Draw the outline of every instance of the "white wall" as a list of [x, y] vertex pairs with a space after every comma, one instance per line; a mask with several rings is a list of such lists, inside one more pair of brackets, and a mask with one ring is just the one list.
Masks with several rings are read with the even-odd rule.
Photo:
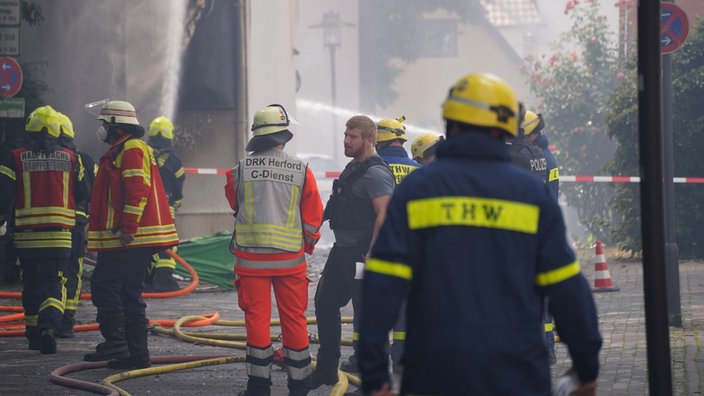
[[[281, 104], [295, 117], [296, 112], [295, 99], [295, 71], [293, 50], [295, 46], [296, 32], [296, 16], [297, 1], [281, 0], [253, 0], [249, 3], [248, 56], [248, 101], [250, 126], [254, 113], [259, 109], [273, 103]], [[289, 148], [295, 148], [299, 139], [295, 138], [289, 144]], [[295, 126], [292, 132], [296, 133]]]

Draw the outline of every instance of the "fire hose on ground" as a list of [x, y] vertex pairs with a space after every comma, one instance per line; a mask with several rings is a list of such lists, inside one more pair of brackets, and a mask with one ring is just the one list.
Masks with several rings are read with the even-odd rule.
[[[67, 365], [53, 370], [49, 376], [50, 381], [55, 384], [105, 395], [119, 395], [128, 396], [130, 394], [113, 383], [143, 376], [156, 375], [221, 364], [240, 363], [245, 361], [245, 356], [216, 356], [201, 355], [191, 356], [152, 357], [152, 364], [167, 364], [162, 366], [123, 372], [104, 378], [103, 385], [66, 377], [66, 375], [75, 372], [105, 367], [108, 362], [83, 362]], [[182, 332], [181, 327], [199, 327], [211, 325], [232, 326], [244, 326], [244, 321], [240, 320], [232, 321], [219, 319], [219, 312], [199, 316], [185, 316], [176, 320], [158, 320], [150, 321], [150, 330], [155, 333], [170, 335], [187, 342], [246, 350], [246, 343], [231, 340], [246, 340], [246, 334], [234, 334]], [[15, 306], [0, 306], [0, 311], [17, 313], [0, 317], [0, 336], [24, 336], [24, 323], [12, 323], [24, 320], [23, 308]], [[188, 271], [192, 278], [191, 283], [185, 288], [173, 292], [157, 293], [143, 293], [144, 298], [169, 298], [188, 294], [197, 288], [199, 280], [197, 273], [188, 263], [169, 249], [167, 252]], [[351, 383], [361, 387], [361, 381], [358, 377], [338, 370], [338, 382], [331, 391], [330, 396], [343, 396]], [[74, 326], [75, 332], [93, 331], [98, 329], [98, 323]], [[21, 298], [21, 292], [0, 292], [0, 298]], [[276, 355], [276, 364], [283, 368], [283, 353], [279, 350]], [[90, 293], [81, 293], [80, 299], [91, 299]], [[341, 345], [352, 346], [352, 340], [343, 340]], [[353, 318], [342, 318], [342, 323], [351, 323]], [[307, 324], [315, 324], [315, 319], [308, 318]], [[310, 335], [311, 342], [318, 342], [317, 337]], [[280, 325], [279, 320], [272, 320], [272, 325]], [[272, 341], [279, 341], [280, 337], [272, 337]]]

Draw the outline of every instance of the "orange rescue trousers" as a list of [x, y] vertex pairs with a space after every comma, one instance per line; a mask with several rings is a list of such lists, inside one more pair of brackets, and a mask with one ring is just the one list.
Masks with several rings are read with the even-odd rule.
[[282, 343], [285, 348], [296, 350], [301, 350], [309, 346], [307, 320], [305, 313], [308, 303], [308, 287], [310, 282], [305, 271], [289, 275], [260, 277], [248, 275], [238, 275], [236, 282], [239, 306], [245, 312], [245, 325], [247, 336], [247, 344], [259, 348], [265, 348], [271, 344], [270, 322], [272, 309], [271, 292], [272, 286], [278, 308], [282, 337]]

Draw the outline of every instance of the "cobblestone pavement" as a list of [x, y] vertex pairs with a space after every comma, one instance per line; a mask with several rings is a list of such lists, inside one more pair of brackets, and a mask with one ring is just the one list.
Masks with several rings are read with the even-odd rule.
[[[606, 259], [613, 284], [621, 291], [594, 294], [598, 306], [604, 345], [601, 355], [602, 367], [598, 391], [598, 395], [648, 395], [648, 379], [643, 295], [642, 264], [637, 260], [621, 260], [606, 251]], [[91, 351], [101, 338], [97, 331], [77, 333], [74, 338], [59, 340], [58, 353], [54, 355], [41, 355], [36, 351], [28, 351], [25, 337], [0, 337], [0, 395], [87, 395], [96, 393], [61, 386], [50, 382], [48, 376], [53, 370], [66, 365], [80, 362], [84, 353]], [[670, 327], [673, 382], [673, 395], [704, 395], [704, 354], [702, 350], [704, 322], [704, 262], [687, 261], [680, 264], [680, 279], [683, 326], [679, 328]], [[246, 375], [243, 363], [231, 363], [158, 374], [124, 381], [116, 384], [132, 395], [233, 395], [246, 387]], [[183, 296], [165, 299], [148, 299], [148, 317], [157, 320], [174, 320], [187, 315], [200, 315], [217, 312], [222, 320], [240, 320], [244, 317], [237, 305], [236, 293], [202, 286], [197, 291]], [[149, 345], [152, 356], [229, 355], [244, 356], [243, 351], [224, 347], [189, 343], [167, 335], [154, 335], [149, 336]], [[319, 275], [327, 255], [327, 249], [318, 249], [315, 255], [309, 258], [311, 284], [308, 317], [314, 317], [312, 300]], [[67, 377], [98, 383], [117, 372], [104, 368], [98, 368], [71, 374]], [[579, 255], [584, 273], [592, 285], [594, 272], [593, 250], [579, 250]], [[569, 369], [570, 362], [565, 345], [557, 344], [558, 363], [553, 366], [553, 376]], [[275, 368], [273, 375], [272, 395], [286, 395], [286, 372]], [[82, 301], [77, 316], [79, 324], [93, 323], [96, 311], [89, 301]], [[244, 328], [228, 326], [209, 326], [190, 330], [234, 334], [244, 334]], [[330, 394], [332, 387], [327, 386], [311, 392], [313, 396]], [[0, 291], [19, 291], [21, 286], [0, 284]], [[19, 299], [0, 299], [0, 305], [20, 305]], [[347, 324], [343, 326], [343, 338], [351, 339], [352, 326]], [[343, 347], [343, 360], [351, 351], [351, 347]], [[350, 306], [343, 309], [343, 316], [351, 316]], [[314, 324], [309, 328], [312, 334], [318, 332]], [[278, 327], [272, 327], [272, 334], [278, 334]], [[311, 345], [313, 357], [317, 347]]]

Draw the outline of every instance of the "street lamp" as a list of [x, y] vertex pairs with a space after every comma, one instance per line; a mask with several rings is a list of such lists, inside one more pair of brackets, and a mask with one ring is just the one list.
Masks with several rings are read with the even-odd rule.
[[[323, 46], [328, 48], [330, 53], [331, 97], [332, 110], [333, 132], [334, 136], [337, 136], [335, 132], [337, 130], [336, 103], [337, 99], [336, 86], [336, 67], [335, 65], [336, 51], [341, 45], [341, 27], [351, 27], [355, 26], [354, 24], [342, 22], [339, 13], [330, 11], [323, 14], [323, 18], [321, 23], [315, 25], [311, 25], [310, 28], [322, 28], [323, 36]], [[333, 154], [335, 161], [339, 161], [338, 154], [338, 148], [333, 137]]]

